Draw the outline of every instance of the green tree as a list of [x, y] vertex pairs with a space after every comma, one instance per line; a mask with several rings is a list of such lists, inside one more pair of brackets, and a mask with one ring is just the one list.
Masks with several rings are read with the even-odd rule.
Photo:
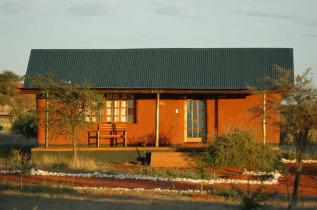
[[281, 102], [278, 107], [278, 111], [280, 111], [282, 118], [281, 123], [286, 132], [292, 135], [296, 148], [296, 165], [295, 178], [292, 199], [289, 209], [295, 208], [298, 197], [298, 191], [302, 168], [302, 159], [306, 151], [307, 145], [310, 139], [309, 132], [313, 129], [317, 129], [317, 89], [313, 86], [312, 79], [310, 75], [310, 69], [308, 69], [301, 75], [297, 75], [293, 83], [293, 72], [276, 66], [280, 78], [275, 80], [270, 80], [277, 89], [281, 96]]
[[22, 77], [18, 75], [11, 71], [5, 70], [1, 73], [0, 74], [0, 105], [11, 105], [12, 103], [12, 97], [16, 95], [18, 93], [17, 89], [18, 91], [17, 83], [21, 82], [22, 78]]
[[40, 96], [48, 101], [49, 105], [44, 109], [39, 111], [48, 116], [48, 119], [44, 119], [41, 123], [45, 124], [48, 120], [49, 124], [49, 128], [52, 133], [56, 135], [72, 136], [73, 148], [73, 157], [75, 162], [77, 162], [77, 145], [78, 131], [91, 126], [92, 124], [91, 120], [87, 120], [87, 111], [94, 113], [97, 113], [103, 106], [104, 100], [104, 96], [91, 89], [91, 86], [86, 82], [83, 84], [73, 84], [69, 81], [56, 81], [53, 75], [49, 74], [50, 75], [37, 75], [31, 79], [31, 86], [39, 89]]
[[22, 86], [21, 81], [22, 81], [24, 77], [18, 75], [11, 71], [6, 70], [1, 73], [0, 74], [0, 105], [5, 106], [3, 105], [8, 105], [9, 109], [8, 110], [13, 117], [13, 119], [17, 119], [18, 116], [31, 110], [35, 108], [35, 103], [34, 98], [24, 94], [19, 94], [18, 88], [19, 82]]
[[[272, 121], [273, 124], [279, 123], [283, 131], [283, 135], [290, 136], [296, 148], [296, 166], [295, 177], [292, 200], [289, 206], [289, 210], [295, 208], [298, 197], [298, 191], [302, 168], [302, 160], [306, 151], [307, 145], [311, 139], [310, 132], [317, 128], [317, 90], [313, 85], [310, 73], [311, 69], [307, 69], [302, 75], [298, 75], [294, 78], [294, 72], [291, 70], [284, 69], [278, 66], [275, 66], [278, 78], [277, 79], [267, 78], [263, 80], [272, 85], [275, 89], [270, 92], [273, 93], [278, 93], [278, 97], [272, 97], [267, 101], [267, 105], [271, 108], [267, 115], [268, 116], [276, 114], [276, 112], [281, 114], [281, 118], [280, 122]], [[261, 113], [261, 106], [253, 107], [252, 113]]]

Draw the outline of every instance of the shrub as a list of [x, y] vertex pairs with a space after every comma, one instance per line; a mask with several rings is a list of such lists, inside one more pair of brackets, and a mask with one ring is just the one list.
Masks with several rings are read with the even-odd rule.
[[18, 188], [18, 186], [13, 184], [13, 183], [9, 181], [5, 183], [4, 182], [0, 182], [0, 191], [9, 190], [13, 190]]
[[281, 165], [279, 156], [266, 145], [261, 144], [256, 141], [253, 134], [253, 131], [249, 129], [244, 129], [235, 127], [230, 129], [225, 133], [215, 137], [208, 144], [204, 153], [208, 153], [210, 164], [216, 168], [225, 167], [251, 167], [258, 170], [263, 171], [267, 171], [276, 170]]
[[12, 130], [12, 134], [13, 133], [29, 137], [32, 137], [37, 135], [37, 123], [35, 114], [34, 114], [30, 112], [22, 115], [19, 115], [16, 121], [13, 122], [11, 130]]
[[3, 125], [0, 125], [0, 131], [4, 129]]
[[235, 199], [239, 199], [244, 196], [246, 195], [246, 193], [238, 189], [232, 188], [234, 189], [226, 188], [214, 188], [210, 190], [209, 189], [208, 194], [216, 196], [218, 196], [226, 198]]
[[23, 189], [24, 192], [35, 193], [41, 193], [58, 194], [72, 194], [76, 192], [77, 191], [69, 187], [64, 186], [58, 187], [60, 186], [55, 186], [52, 184], [48, 184], [44, 182], [39, 185], [36, 186], [32, 185], [26, 185]]
[[[207, 151], [202, 152], [195, 151], [193, 152], [188, 153], [188, 155], [187, 159], [190, 166], [193, 169], [199, 174], [201, 179], [211, 178], [210, 177], [210, 175], [208, 169], [211, 166], [210, 155]], [[213, 177], [214, 179], [215, 177], [215, 173]]]

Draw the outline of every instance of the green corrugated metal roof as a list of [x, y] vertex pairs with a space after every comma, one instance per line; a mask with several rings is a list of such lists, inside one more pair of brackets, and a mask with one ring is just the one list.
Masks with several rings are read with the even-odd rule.
[[[293, 49], [285, 48], [248, 48], [242, 49], [228, 48], [219, 48], [215, 49], [211, 48], [193, 49], [117, 49], [95, 50], [33, 50], [32, 49], [26, 74], [45, 74], [51, 72], [59, 79], [70, 80], [74, 83], [82, 84], [86, 79], [95, 88], [118, 89], [202, 89], [206, 90], [213, 89], [222, 89], [226, 90], [241, 89], [246, 89], [247, 85], [267, 89], [272, 88], [267, 84], [258, 82], [258, 79], [269, 76], [275, 78], [277, 76], [275, 71], [273, 65], [278, 65], [286, 69], [293, 69]], [[28, 88], [29, 81], [25, 80], [24, 88]]]

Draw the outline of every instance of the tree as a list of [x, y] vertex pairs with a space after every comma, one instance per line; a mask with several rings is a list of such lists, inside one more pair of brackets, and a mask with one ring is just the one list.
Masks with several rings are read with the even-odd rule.
[[6, 70], [1, 73], [0, 74], [0, 105], [12, 105], [12, 100], [10, 99], [18, 93], [17, 88], [18, 90], [17, 83], [21, 82], [22, 78], [22, 77], [18, 75], [11, 71]]
[[307, 144], [309, 141], [309, 131], [317, 127], [317, 89], [313, 86], [311, 77], [307, 78], [311, 69], [308, 69], [301, 75], [296, 76], [294, 84], [290, 83], [286, 83], [284, 78], [290, 78], [289, 73], [283, 69], [279, 68], [279, 71], [282, 76], [283, 80], [278, 80], [274, 83], [279, 87], [282, 98], [282, 103], [280, 107], [281, 114], [283, 118], [282, 124], [286, 131], [290, 133], [294, 137], [294, 141], [296, 148], [296, 168], [294, 186], [292, 199], [290, 209], [294, 208], [296, 206], [297, 200], [298, 195], [297, 195], [302, 168], [302, 161], [304, 153], [306, 152]]
[[27, 95], [24, 95], [18, 94], [18, 86], [23, 84], [21, 82], [24, 77], [18, 75], [11, 71], [6, 70], [1, 73], [0, 74], [0, 104], [1, 106], [8, 105], [9, 109], [8, 110], [13, 117], [13, 119], [17, 119], [18, 116], [31, 110], [35, 108], [35, 102], [33, 98]]
[[97, 113], [103, 106], [104, 100], [104, 96], [91, 89], [90, 85], [86, 82], [83, 84], [72, 84], [71, 81], [56, 81], [54, 76], [51, 74], [46, 75], [37, 75], [31, 79], [31, 86], [40, 89], [39, 93], [41, 97], [47, 100], [49, 104], [46, 108], [38, 111], [47, 114], [48, 119], [44, 119], [43, 124], [49, 121], [49, 127], [51, 132], [56, 135], [72, 136], [73, 148], [73, 157], [75, 162], [77, 162], [77, 143], [78, 131], [86, 128], [92, 126], [92, 120], [87, 120], [87, 112]]
[[309, 75], [311, 69], [307, 69], [302, 75], [297, 75], [293, 83], [293, 71], [284, 69], [276, 65], [276, 69], [279, 77], [276, 79], [269, 78], [266, 80], [276, 87], [276, 92], [280, 94], [281, 100], [281, 104], [276, 102], [280, 100], [270, 100], [271, 106], [281, 113], [281, 124], [285, 130], [287, 132], [292, 135], [296, 148], [296, 166], [294, 186], [291, 204], [290, 203], [289, 209], [293, 209], [296, 205], [298, 197], [298, 190], [302, 167], [302, 159], [307, 147], [307, 145], [310, 139], [309, 132], [310, 131], [317, 128], [317, 90], [313, 85], [311, 76]]

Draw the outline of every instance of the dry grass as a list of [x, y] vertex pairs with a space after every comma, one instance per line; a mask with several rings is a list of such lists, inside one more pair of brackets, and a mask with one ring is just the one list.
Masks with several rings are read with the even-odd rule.
[[72, 159], [68, 157], [60, 156], [43, 155], [41, 159], [33, 160], [32, 163], [35, 167], [41, 169], [49, 171], [68, 172], [93, 172], [97, 171], [111, 174], [116, 173], [116, 169], [108, 164], [106, 163], [98, 163], [94, 160], [86, 157], [78, 157], [77, 163], [72, 160]]

